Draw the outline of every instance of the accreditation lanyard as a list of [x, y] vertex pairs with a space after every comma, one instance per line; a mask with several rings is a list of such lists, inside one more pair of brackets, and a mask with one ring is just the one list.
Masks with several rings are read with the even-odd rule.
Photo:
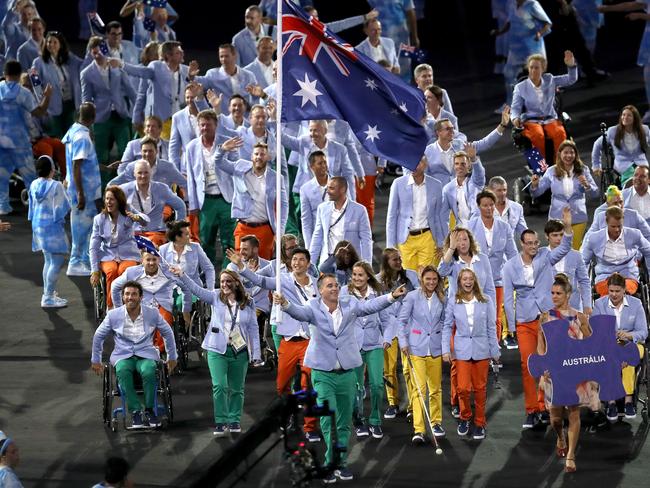
[[[303, 287], [295, 280], [294, 281], [295, 285], [297, 289], [302, 297], [305, 303], [309, 300], [309, 299]], [[312, 298], [316, 298], [316, 294], [314, 293], [312, 296]]]
[[[136, 186], [136, 188], [135, 193], [138, 201], [138, 205], [139, 205], [141, 211], [146, 214], [145, 210], [144, 209], [142, 201]], [[151, 208], [150, 212], [154, 208], [155, 204], [153, 196], [153, 193], [150, 188]]]
[[[231, 320], [231, 327], [228, 338], [228, 342], [235, 351], [237, 353], [244, 349], [247, 345], [245, 340], [241, 332], [240, 327], [237, 326], [237, 319], [239, 312], [239, 307], [236, 303], [233, 308], [228, 303], [227, 307]], [[234, 308], [234, 313], [232, 309]]]

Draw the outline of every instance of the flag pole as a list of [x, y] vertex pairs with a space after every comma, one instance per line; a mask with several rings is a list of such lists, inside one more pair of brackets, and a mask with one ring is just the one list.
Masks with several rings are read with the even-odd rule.
[[[282, 174], [282, 154], [283, 148], [281, 144], [282, 123], [281, 125], [282, 109], [283, 86], [282, 77], [282, 6], [283, 0], [277, 0], [276, 23], [276, 34], [277, 38], [276, 47], [277, 58], [276, 65], [276, 233], [275, 237], [276, 241], [275, 245], [276, 249], [276, 291], [281, 292], [280, 278], [281, 268], [281, 238], [283, 230], [281, 227], [281, 220], [282, 202], [281, 196]], [[280, 321], [282, 316], [280, 307], [276, 307], [276, 322]], [[290, 189], [287, 188], [287, 193], [291, 199]]]

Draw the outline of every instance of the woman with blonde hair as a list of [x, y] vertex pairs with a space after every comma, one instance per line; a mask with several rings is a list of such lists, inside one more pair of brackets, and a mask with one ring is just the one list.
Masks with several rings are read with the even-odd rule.
[[[568, 406], [560, 406], [551, 404], [552, 394], [552, 379], [549, 372], [545, 371], [544, 375], [540, 380], [540, 387], [544, 390], [546, 406], [550, 413], [550, 425], [557, 434], [556, 451], [557, 457], [566, 458], [565, 467], [565, 472], [572, 472], [576, 471], [575, 457], [577, 444], [580, 432], [580, 406], [587, 406], [593, 411], [598, 411], [600, 407], [597, 384], [588, 380], [577, 385], [576, 389], [579, 399], [579, 404]], [[551, 291], [551, 296], [554, 307], [540, 316], [540, 325], [553, 320], [562, 319], [568, 324], [567, 333], [572, 339], [581, 340], [590, 336], [592, 331], [588, 321], [588, 316], [572, 308], [569, 303], [572, 289], [569, 279], [565, 274], [561, 273], [555, 276]], [[541, 326], [538, 333], [538, 339], [537, 354], [545, 354], [548, 347]], [[565, 412], [569, 420], [568, 435], [564, 433], [563, 424]], [[564, 327], [563, 323], [558, 323], [555, 327]]]
[[413, 422], [414, 434], [411, 441], [418, 445], [425, 443], [427, 416], [426, 409], [429, 408], [430, 428], [433, 435], [437, 437], [445, 437], [445, 432], [442, 426], [442, 348], [441, 337], [446, 299], [442, 277], [434, 266], [430, 265], [423, 268], [420, 274], [420, 288], [409, 292], [404, 299], [398, 316], [398, 333], [399, 345], [406, 359], [413, 385], [409, 394], [413, 395]]
[[451, 295], [446, 307], [442, 337], [442, 357], [444, 362], [450, 362], [454, 357], [457, 374], [457, 387], [460, 409], [460, 420], [457, 430], [459, 436], [469, 435], [472, 415], [470, 396], [474, 393], [474, 415], [472, 435], [475, 440], [485, 439], [486, 418], [485, 409], [486, 403], [489, 360], [498, 361], [500, 354], [496, 331], [496, 312], [495, 303], [492, 298], [482, 293], [476, 273], [468, 268], [463, 268], [458, 275], [456, 295]]
[[566, 140], [558, 147], [557, 163], [547, 169], [543, 176], [533, 175], [531, 182], [531, 192], [534, 197], [540, 196], [549, 189], [551, 190], [551, 202], [548, 219], [562, 220], [562, 210], [569, 205], [572, 214], [573, 248], [578, 250], [583, 240], [588, 219], [587, 208], [587, 193], [592, 198], [598, 197], [599, 189], [594, 180], [588, 167], [581, 161], [576, 144], [570, 140]]

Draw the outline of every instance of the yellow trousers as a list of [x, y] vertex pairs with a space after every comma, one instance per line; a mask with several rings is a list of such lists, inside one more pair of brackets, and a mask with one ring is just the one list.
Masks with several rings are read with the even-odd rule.
[[[622, 369], [622, 381], [625, 391], [626, 395], [633, 395], [634, 393], [636, 380], [635, 367], [633, 366], [628, 366]], [[638, 344], [637, 345], [639, 352], [641, 360], [644, 354], [644, 349], [642, 345]]]
[[428, 356], [423, 357], [410, 355], [410, 359], [414, 370], [414, 375], [412, 372], [413, 392], [413, 420], [414, 432], [427, 433], [425, 421], [424, 404], [428, 397], [429, 414], [432, 424], [442, 423], [442, 391], [441, 387], [442, 371], [442, 360], [441, 356], [432, 357]]
[[438, 247], [430, 231], [414, 236], [409, 235], [406, 241], [402, 244], [398, 245], [402, 258], [404, 268], [417, 271], [422, 267], [429, 265], [433, 265], [437, 267], [439, 263], [437, 252]]
[[572, 226], [573, 235], [572, 244], [572, 248], [579, 251], [581, 247], [584, 236], [586, 232], [586, 227], [587, 225], [585, 221], [584, 223], [574, 224]]
[[400, 402], [399, 393], [399, 381], [397, 373], [397, 362], [399, 347], [397, 338], [394, 338], [389, 348], [384, 350], [384, 375], [386, 379], [386, 385], [385, 385], [388, 404], [392, 406], [399, 406]]
[[162, 140], [169, 141], [171, 136], [171, 131], [172, 121], [171, 117], [163, 122], [162, 133], [161, 131], [161, 136], [160, 136]]

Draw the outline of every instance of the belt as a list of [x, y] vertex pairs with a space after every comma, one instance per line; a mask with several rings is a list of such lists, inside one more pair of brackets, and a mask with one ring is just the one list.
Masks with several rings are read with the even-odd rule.
[[205, 194], [204, 197], [208, 199], [216, 199], [223, 198], [223, 195], [221, 194]]
[[285, 338], [285, 341], [292, 342], [297, 342], [308, 341], [309, 339], [299, 336], [295, 336], [288, 339]]
[[430, 228], [421, 228], [423, 229], [413, 230], [409, 230], [409, 235], [412, 236], [417, 236], [423, 234], [427, 232], [430, 232]]
[[238, 220], [238, 223], [240, 223], [249, 227], [254, 228], [270, 225], [268, 221], [264, 222], [254, 223], [249, 223], [242, 220]]

